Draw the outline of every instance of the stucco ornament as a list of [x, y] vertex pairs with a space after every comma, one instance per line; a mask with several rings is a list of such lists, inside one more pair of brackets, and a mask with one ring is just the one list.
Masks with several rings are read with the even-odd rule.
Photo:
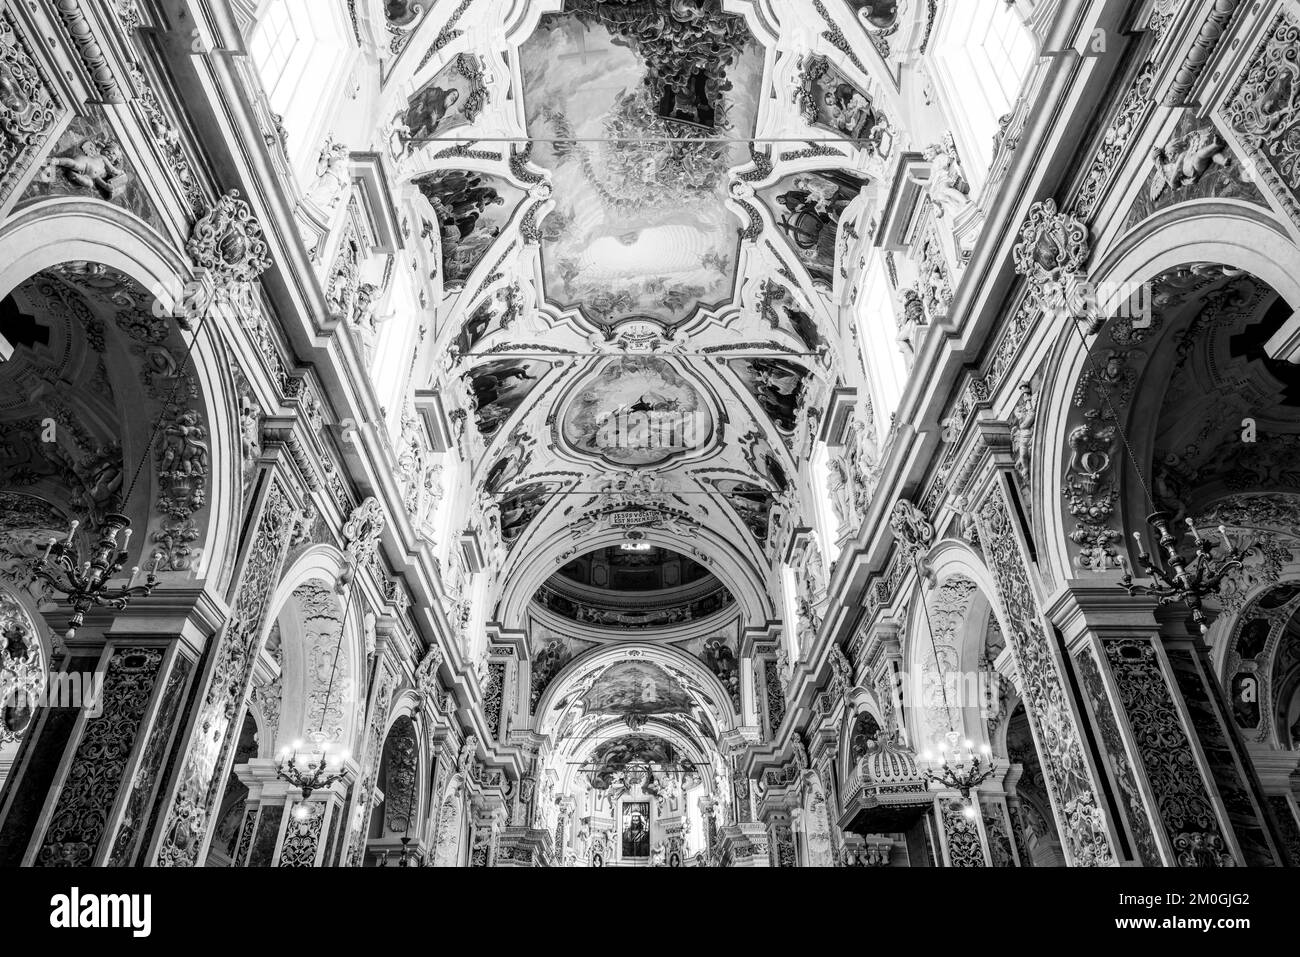
[[1069, 213], [1058, 211], [1055, 200], [1047, 199], [1034, 204], [1026, 221], [1021, 228], [1019, 241], [1013, 248], [1013, 260], [1017, 273], [1028, 278], [1030, 285], [1030, 304], [1056, 317], [1083, 320], [1089, 335], [1098, 332], [1103, 322], [1097, 311], [1095, 300], [1082, 268], [1091, 251], [1089, 228], [1083, 221]]

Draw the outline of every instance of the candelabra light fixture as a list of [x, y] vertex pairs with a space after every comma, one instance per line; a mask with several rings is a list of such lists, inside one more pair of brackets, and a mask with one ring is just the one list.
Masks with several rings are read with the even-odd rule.
[[[349, 756], [346, 750], [336, 749], [322, 730], [310, 734], [311, 748], [304, 753], [304, 741], [298, 740], [282, 749], [276, 763], [277, 776], [301, 790], [304, 802], [310, 799], [311, 794], [347, 777], [346, 763]], [[299, 810], [306, 811], [301, 804]]]
[[150, 595], [157, 583], [157, 573], [163, 556], [155, 552], [152, 565], [142, 583], [137, 583], [140, 571], [138, 566], [132, 568], [127, 586], [109, 587], [111, 583], [126, 564], [128, 557], [127, 549], [132, 533], [129, 519], [122, 514], [110, 513], [104, 517], [91, 558], [79, 565], [75, 537], [80, 522], [74, 520], [64, 541], [51, 538], [42, 557], [30, 567], [30, 579], [43, 582], [72, 606], [73, 612], [65, 637], [71, 639], [83, 622], [85, 613], [93, 607], [108, 606], [122, 611], [133, 598]]
[[1218, 592], [1224, 577], [1230, 572], [1241, 567], [1246, 554], [1230, 537], [1225, 526], [1218, 525], [1225, 551], [1216, 555], [1215, 550], [1220, 543], [1214, 538], [1201, 535], [1190, 517], [1186, 521], [1194, 540], [1195, 551], [1190, 559], [1185, 559], [1177, 548], [1178, 538], [1170, 529], [1171, 514], [1165, 511], [1157, 511], [1146, 519], [1157, 532], [1158, 550], [1163, 554], [1158, 562], [1146, 552], [1141, 532], [1132, 533], [1140, 550], [1137, 560], [1153, 584], [1134, 584], [1131, 572], [1126, 572], [1119, 584], [1131, 595], [1148, 594], [1157, 597], [1159, 606], [1178, 601], [1187, 605], [1202, 633], [1208, 632], [1209, 622], [1203, 610], [1203, 598]]
[[990, 747], [985, 743], [977, 749], [970, 740], [961, 741], [960, 736], [954, 729], [946, 734], [946, 746], [936, 752], [928, 750], [922, 753], [921, 760], [926, 766], [924, 772], [927, 781], [936, 783], [942, 788], [958, 791], [967, 803], [962, 812], [969, 818], [975, 817], [975, 806], [970, 800], [971, 791], [992, 776], [996, 770]]

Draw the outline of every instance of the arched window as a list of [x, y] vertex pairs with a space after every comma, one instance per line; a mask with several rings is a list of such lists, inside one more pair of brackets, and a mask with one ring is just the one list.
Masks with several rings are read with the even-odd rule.
[[932, 50], [932, 64], [938, 90], [968, 175], [972, 177], [974, 188], [979, 188], [992, 158], [992, 147], [1000, 118], [1011, 111], [1036, 55], [1034, 39], [1014, 8], [1004, 0], [965, 0], [945, 5]]

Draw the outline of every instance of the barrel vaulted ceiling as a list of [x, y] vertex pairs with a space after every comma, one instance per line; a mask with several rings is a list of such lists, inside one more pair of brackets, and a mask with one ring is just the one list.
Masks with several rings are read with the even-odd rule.
[[404, 180], [427, 201], [427, 219], [412, 225], [438, 259], [427, 294], [441, 305], [434, 346], [443, 364], [426, 388], [442, 391], [478, 493], [468, 521], [481, 523], [500, 561], [495, 619], [518, 625], [524, 608], [548, 578], [586, 551], [636, 538], [673, 549], [717, 575], [751, 624], [773, 619], [780, 551], [795, 526], [810, 524], [807, 459], [851, 341], [839, 322], [863, 243], [870, 241], [869, 204], [892, 154], [898, 71], [887, 37], [925, 24], [924, 4], [867, 4], [842, 0], [462, 0], [458, 3], [386, 4], [392, 41], [383, 100], [393, 133], [388, 146]]

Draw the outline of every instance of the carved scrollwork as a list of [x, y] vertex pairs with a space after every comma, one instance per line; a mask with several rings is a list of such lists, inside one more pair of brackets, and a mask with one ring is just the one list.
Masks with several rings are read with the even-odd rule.
[[1070, 213], [1058, 211], [1055, 201], [1050, 198], [1033, 204], [1028, 218], [1021, 228], [1019, 240], [1013, 248], [1012, 256], [1016, 272], [1029, 280], [1031, 304], [1053, 315], [1085, 320], [1090, 333], [1098, 332], [1101, 324], [1082, 272], [1091, 250], [1089, 229], [1083, 221]]
[[10, 195], [19, 179], [36, 157], [54, 125], [59, 106], [25, 44], [16, 31], [12, 17], [6, 12], [0, 16], [0, 202]]
[[198, 268], [210, 270], [220, 285], [252, 282], [271, 265], [269, 248], [263, 238], [262, 229], [247, 203], [239, 199], [239, 190], [232, 190], [220, 198], [194, 226], [185, 249]]
[[890, 526], [909, 561], [918, 558], [929, 549], [934, 540], [935, 530], [923, 512], [907, 499], [900, 499], [896, 504], [890, 518]]
[[962, 802], [948, 800], [940, 803], [950, 867], [982, 867], [986, 866], [983, 848], [978, 828], [974, 820], [966, 817], [963, 812], [964, 806]]
[[1062, 675], [1040, 615], [1021, 546], [1013, 530], [1013, 520], [1004, 494], [996, 490], [979, 508], [980, 533], [988, 554], [999, 556], [991, 567], [1008, 630], [1005, 636], [1022, 679], [1025, 708], [1038, 725], [1036, 738], [1044, 742], [1042, 757], [1044, 777], [1056, 808], [1063, 818], [1063, 836], [1076, 866], [1107, 866], [1115, 860], [1105, 822], [1097, 802], [1073, 706], [1069, 702]]
[[1072, 429], [1068, 438], [1071, 456], [1065, 480], [1065, 492], [1068, 510], [1076, 520], [1076, 527], [1069, 537], [1082, 549], [1073, 561], [1079, 569], [1100, 571], [1117, 566], [1115, 545], [1123, 536], [1108, 525], [1117, 503], [1118, 489], [1110, 474], [1113, 458], [1117, 450], [1117, 428], [1114, 424], [1102, 425], [1090, 420]]
[[[1285, 207], [1295, 222], [1300, 223], [1300, 162], [1297, 162], [1295, 144], [1300, 126], [1300, 66], [1295, 52], [1300, 41], [1300, 18], [1285, 7], [1276, 17], [1256, 50], [1224, 109], [1223, 117], [1242, 143], [1256, 171]], [[1235, 7], [1233, 0], [1219, 0]]]
[[381, 503], [372, 496], [364, 500], [351, 514], [342, 531], [346, 544], [345, 551], [353, 568], [362, 568], [369, 564], [371, 557], [376, 554], [380, 537], [386, 524], [386, 520]]
[[431, 645], [417, 667], [414, 675], [415, 685], [424, 702], [431, 708], [437, 709], [439, 690], [437, 679], [437, 671], [443, 659], [443, 653], [437, 645]]

